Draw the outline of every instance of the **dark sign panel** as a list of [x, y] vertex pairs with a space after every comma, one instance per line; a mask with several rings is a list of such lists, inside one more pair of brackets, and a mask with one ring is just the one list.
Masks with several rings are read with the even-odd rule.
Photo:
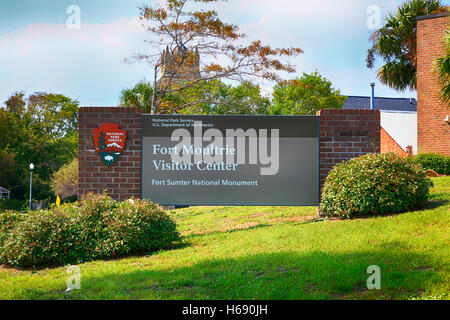
[[234, 116], [144, 115], [143, 120], [142, 197], [163, 205], [318, 205], [319, 199], [319, 118], [314, 116]]

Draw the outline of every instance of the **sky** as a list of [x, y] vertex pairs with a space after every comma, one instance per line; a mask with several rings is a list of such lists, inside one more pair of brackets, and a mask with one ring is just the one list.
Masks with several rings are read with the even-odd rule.
[[[133, 86], [142, 79], [153, 80], [153, 68], [146, 62], [127, 63], [126, 59], [137, 53], [151, 53], [158, 49], [143, 41], [154, 39], [141, 26], [138, 7], [144, 3], [151, 4], [164, 3], [164, 0], [0, 0], [0, 105], [15, 91], [24, 91], [27, 95], [36, 92], [46, 92], [59, 93], [78, 100], [82, 106], [114, 106], [118, 104], [120, 91]], [[259, 40], [274, 47], [301, 47], [305, 52], [290, 62], [298, 69], [295, 74], [281, 74], [285, 79], [293, 78], [317, 70], [345, 95], [370, 95], [370, 82], [376, 82], [376, 96], [416, 98], [416, 92], [397, 92], [381, 84], [376, 78], [376, 70], [367, 69], [365, 64], [370, 34], [377, 25], [389, 12], [393, 12], [402, 1], [395, 0], [229, 0], [215, 5], [221, 19], [226, 22], [236, 24], [247, 36], [247, 42]], [[70, 28], [76, 22], [74, 6], [79, 9], [80, 25], [78, 29]], [[273, 83], [266, 82], [261, 84], [265, 94], [270, 94]], [[443, 0], [444, 4], [449, 4], [450, 0]], [[382, 61], [378, 60], [376, 67], [380, 66]]]

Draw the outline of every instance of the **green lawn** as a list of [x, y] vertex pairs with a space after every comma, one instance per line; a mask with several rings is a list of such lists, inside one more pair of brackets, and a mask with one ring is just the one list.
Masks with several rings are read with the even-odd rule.
[[[450, 299], [450, 177], [434, 178], [431, 200], [426, 209], [392, 216], [342, 221], [332, 220], [315, 220], [315, 207], [195, 207], [177, 210], [173, 213], [184, 236], [184, 245], [174, 249], [160, 252], [144, 257], [135, 257], [118, 260], [89, 262], [81, 265], [81, 290], [65, 292], [67, 279], [66, 268], [45, 269], [34, 272], [0, 267], [0, 299], [414, 299]], [[378, 265], [381, 269], [381, 290], [368, 290], [366, 286], [367, 277], [366, 270], [369, 265]]]

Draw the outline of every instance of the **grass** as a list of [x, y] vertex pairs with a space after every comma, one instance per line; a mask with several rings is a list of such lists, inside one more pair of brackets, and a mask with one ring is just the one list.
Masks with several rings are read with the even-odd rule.
[[[450, 227], [450, 177], [434, 178], [430, 201], [425, 209], [396, 215], [352, 220], [315, 220], [316, 207], [194, 207], [176, 210], [173, 214], [184, 237], [184, 245], [175, 249], [158, 252], [146, 257], [134, 257], [118, 260], [89, 262], [81, 265], [81, 290], [65, 291], [68, 275], [65, 267], [35, 271], [0, 267], [0, 299], [450, 299], [450, 293]], [[381, 270], [381, 290], [368, 290], [366, 284], [368, 276], [366, 270], [369, 265], [378, 265]]]

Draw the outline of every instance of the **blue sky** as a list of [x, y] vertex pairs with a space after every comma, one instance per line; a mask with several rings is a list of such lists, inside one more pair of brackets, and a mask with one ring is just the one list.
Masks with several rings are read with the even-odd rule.
[[[139, 13], [137, 7], [143, 3], [159, 2], [164, 0], [147, 1], [143, 0], [14, 0], [16, 1], [0, 1], [0, 102], [4, 102], [14, 91], [23, 90], [28, 94], [38, 91], [61, 93], [79, 100], [81, 105], [90, 106], [117, 105], [120, 92], [123, 88], [130, 87], [143, 78], [153, 79], [151, 66], [144, 62], [129, 64], [123, 61], [135, 53], [145, 53], [154, 50], [143, 41], [152, 37], [143, 31], [137, 17]], [[377, 96], [398, 97], [416, 97], [416, 92], [396, 92], [376, 81], [375, 72], [365, 67], [366, 52], [369, 46], [368, 38], [371, 31], [366, 24], [370, 16], [366, 10], [375, 3], [383, 16], [395, 9], [401, 1], [394, 0], [228, 0], [216, 8], [223, 20], [239, 25], [250, 41], [259, 39], [266, 43], [276, 47], [298, 46], [306, 52], [292, 61], [297, 69], [297, 74], [285, 76], [291, 78], [302, 73], [317, 70], [331, 81], [344, 95], [368, 95], [370, 91], [369, 83], [375, 81]], [[70, 5], [78, 5], [81, 11], [81, 29], [71, 31], [65, 26], [69, 15], [65, 12]], [[271, 83], [262, 83], [266, 93], [270, 93]]]

